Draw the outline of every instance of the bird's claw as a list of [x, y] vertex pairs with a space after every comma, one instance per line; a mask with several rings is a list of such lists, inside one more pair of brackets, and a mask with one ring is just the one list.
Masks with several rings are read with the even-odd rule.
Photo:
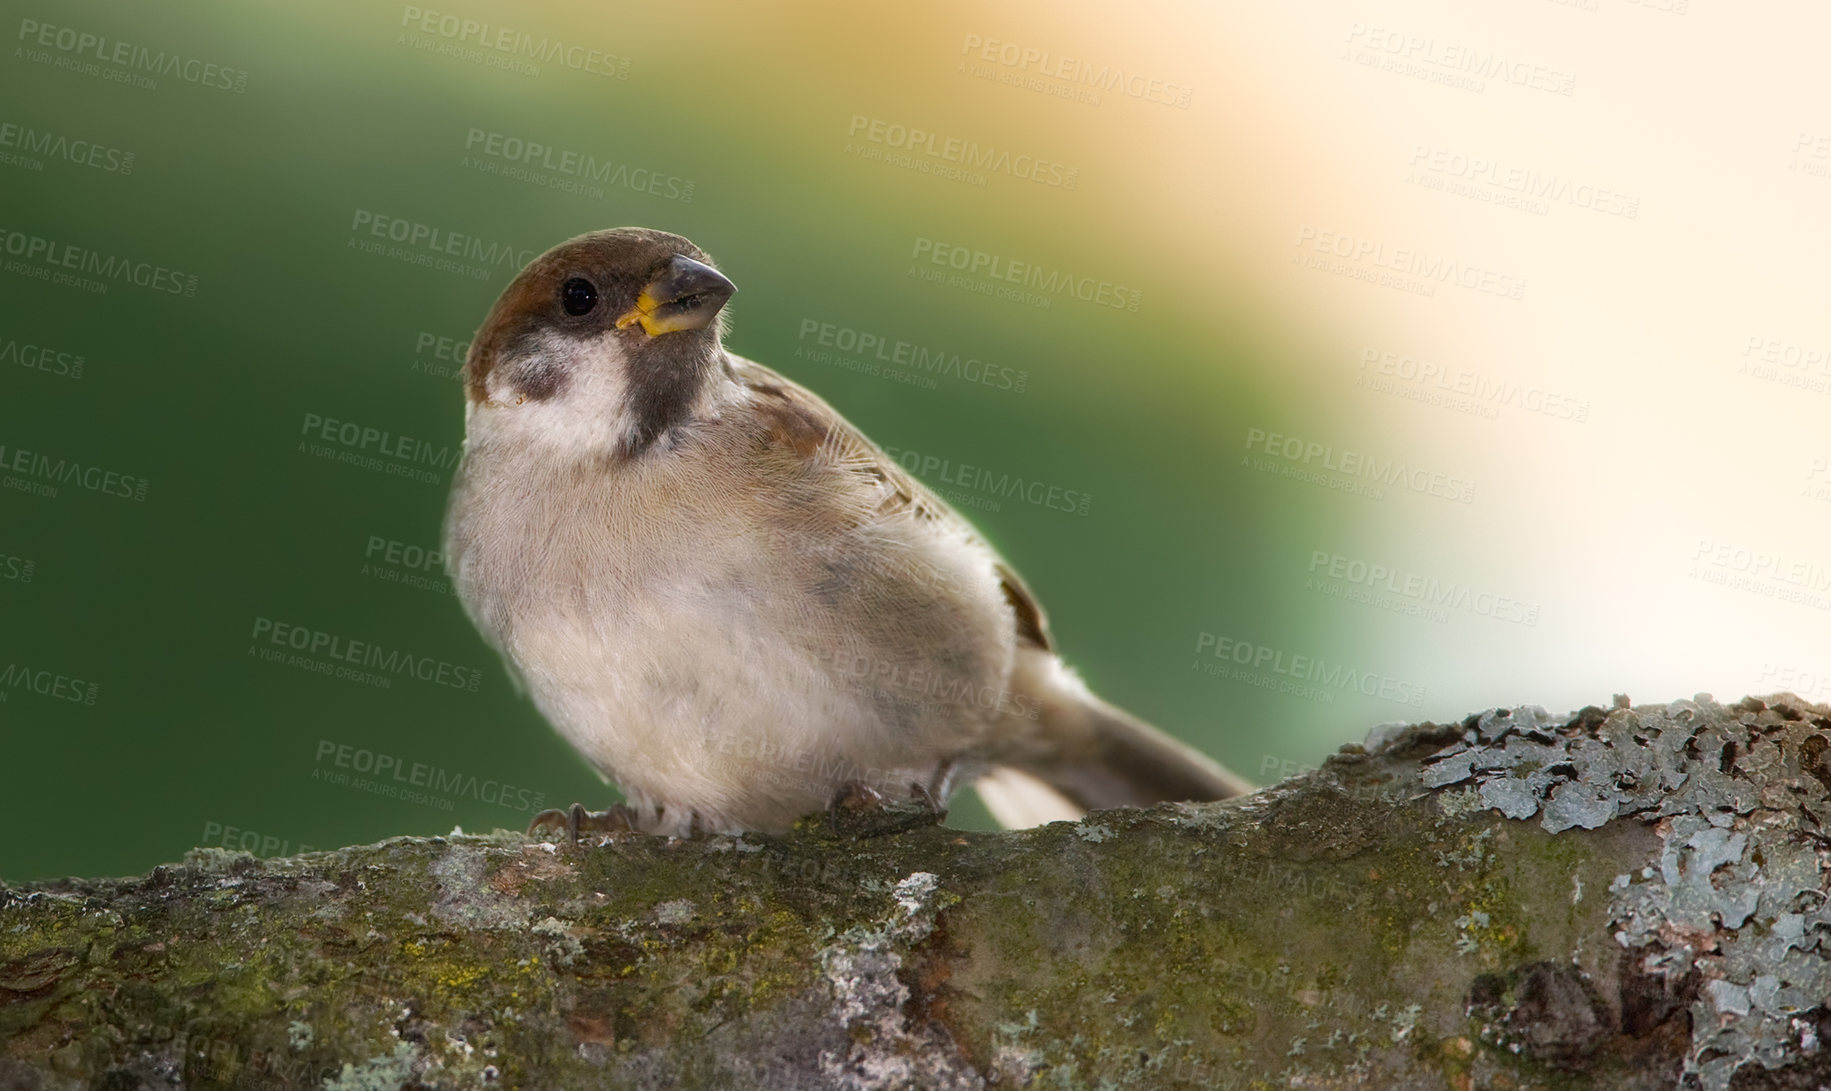
[[552, 829], [565, 832], [570, 843], [576, 845], [582, 833], [606, 833], [635, 832], [636, 813], [629, 807], [620, 803], [598, 812], [587, 811], [581, 804], [575, 803], [566, 809], [548, 809], [537, 814], [530, 822], [527, 832], [530, 836], [542, 829]]
[[923, 784], [911, 782], [907, 801], [893, 801], [867, 783], [855, 780], [844, 783], [834, 792], [827, 809], [828, 824], [835, 837], [849, 836], [855, 839], [875, 837], [940, 823], [948, 813]]

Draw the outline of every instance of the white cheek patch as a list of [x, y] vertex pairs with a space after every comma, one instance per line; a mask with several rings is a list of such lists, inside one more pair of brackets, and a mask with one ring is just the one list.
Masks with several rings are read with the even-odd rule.
[[[559, 448], [582, 456], [612, 449], [634, 424], [626, 407], [625, 357], [614, 333], [608, 332], [584, 340], [545, 330], [534, 339], [519, 341], [517, 353], [500, 357], [487, 378], [487, 399], [468, 420], [472, 434], [488, 433], [490, 437]], [[530, 397], [522, 388], [528, 376], [550, 375], [556, 389], [546, 398]]]

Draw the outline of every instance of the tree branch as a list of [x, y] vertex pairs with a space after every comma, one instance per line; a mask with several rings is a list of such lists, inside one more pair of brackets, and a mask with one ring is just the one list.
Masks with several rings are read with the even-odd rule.
[[1308, 774], [1225, 804], [1114, 811], [1031, 830], [985, 835], [929, 826], [871, 836], [837, 835], [815, 820], [782, 837], [613, 838], [601, 845], [557, 846], [511, 833], [409, 839], [275, 860], [205, 849], [139, 879], [62, 881], [0, 890], [0, 1087], [733, 1087], [762, 1088], [1195, 1087], [1810, 1087], [1831, 1078], [1831, 911], [1828, 902], [1831, 710], [1783, 696], [1725, 707], [1704, 699], [1555, 717], [1527, 708], [1378, 732]]

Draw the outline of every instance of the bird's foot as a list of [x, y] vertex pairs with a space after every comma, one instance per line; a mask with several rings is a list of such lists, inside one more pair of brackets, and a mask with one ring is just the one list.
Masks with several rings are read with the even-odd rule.
[[581, 804], [575, 803], [566, 809], [550, 809], [540, 812], [531, 820], [527, 832], [531, 835], [542, 829], [552, 829], [565, 832], [570, 843], [576, 844], [581, 834], [636, 832], [636, 811], [624, 804], [615, 804], [603, 811], [595, 812], [587, 811]]
[[946, 817], [946, 811], [926, 787], [912, 782], [907, 800], [892, 800], [864, 781], [850, 781], [841, 785], [830, 800], [827, 810], [829, 825], [834, 835], [856, 839], [872, 838], [930, 825], [938, 825]]

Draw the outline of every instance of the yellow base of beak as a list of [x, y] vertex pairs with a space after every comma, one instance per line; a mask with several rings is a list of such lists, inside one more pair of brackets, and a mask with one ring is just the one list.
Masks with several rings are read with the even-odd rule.
[[636, 306], [618, 318], [615, 323], [617, 329], [624, 329], [633, 324], [639, 323], [650, 337], [688, 329], [701, 328], [707, 323], [689, 312], [667, 317], [657, 317], [653, 312], [664, 304], [645, 290], [638, 297]]

